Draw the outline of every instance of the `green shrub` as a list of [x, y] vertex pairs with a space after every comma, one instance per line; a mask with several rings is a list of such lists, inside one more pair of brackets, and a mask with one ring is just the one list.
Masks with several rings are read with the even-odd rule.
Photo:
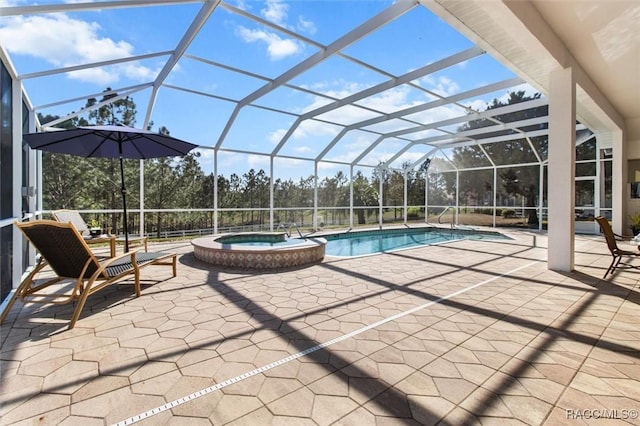
[[503, 211], [502, 209], [502, 214], [503, 218], [515, 218], [516, 216], [516, 211], [512, 209], [504, 209]]
[[420, 217], [420, 208], [414, 207], [412, 207], [407, 209], [407, 218], [412, 219], [416, 219]]

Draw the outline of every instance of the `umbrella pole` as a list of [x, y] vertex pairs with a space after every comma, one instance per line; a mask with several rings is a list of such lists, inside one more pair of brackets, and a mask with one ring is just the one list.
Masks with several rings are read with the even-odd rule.
[[120, 161], [121, 183], [121, 190], [123, 206], [124, 222], [125, 246], [125, 252], [127, 253], [129, 252], [128, 239], [128, 227], [127, 220], [126, 197], [126, 190], [125, 185], [124, 170], [122, 152], [122, 146], [120, 142], [119, 151], [120, 155], [119, 159]]

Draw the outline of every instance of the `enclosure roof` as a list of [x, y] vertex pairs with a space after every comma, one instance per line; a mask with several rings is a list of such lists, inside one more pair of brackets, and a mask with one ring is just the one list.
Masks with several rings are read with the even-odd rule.
[[[106, 95], [109, 103], [128, 96], [135, 101], [138, 113], [136, 127], [166, 127], [173, 136], [228, 154], [231, 163], [234, 153], [263, 154], [267, 164], [270, 156], [296, 161], [306, 159], [330, 163], [374, 166], [382, 162], [390, 167], [417, 166], [426, 158], [455, 147], [473, 146], [486, 154], [480, 145], [518, 139], [527, 141], [547, 135], [547, 116], [538, 113], [547, 104], [548, 71], [573, 64], [588, 77], [581, 82], [578, 110], [581, 122], [594, 129], [638, 116], [638, 81], [625, 78], [637, 68], [637, 56], [622, 48], [594, 61], [596, 43], [585, 43], [579, 36], [622, 27], [630, 31], [629, 50], [638, 47], [637, 21], [624, 18], [638, 13], [638, 2], [618, 2], [610, 8], [610, 2], [566, 2], [554, 9], [556, 2], [392, 1], [223, 1], [131, 0], [83, 2], [14, 2], [1, 9], [0, 39], [4, 58], [21, 81], [31, 107], [37, 113], [62, 117], [47, 124], [52, 126], [105, 104], [99, 101]], [[486, 111], [488, 104], [519, 89], [528, 94], [543, 93], [539, 99]], [[518, 110], [538, 111], [524, 119], [507, 122], [499, 115]], [[486, 127], [471, 130], [463, 126], [470, 120], [486, 119]], [[561, 63], [562, 49], [577, 49], [572, 61]], [[88, 98], [99, 100], [87, 109]], [[596, 22], [591, 13], [604, 17]]]

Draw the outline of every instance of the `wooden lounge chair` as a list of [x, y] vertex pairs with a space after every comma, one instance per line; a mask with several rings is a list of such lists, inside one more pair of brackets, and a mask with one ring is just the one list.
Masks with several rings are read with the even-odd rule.
[[[53, 216], [57, 221], [66, 223], [69, 222], [73, 223], [76, 228], [83, 236], [89, 245], [108, 242], [110, 246], [111, 255], [112, 257], [116, 255], [116, 243], [123, 245], [125, 244], [125, 237], [119, 237], [110, 234], [110, 229], [107, 230], [106, 235], [90, 238], [89, 227], [77, 210], [70, 210], [64, 209], [62, 210], [56, 210], [51, 212]], [[146, 236], [134, 237], [129, 236], [128, 241], [130, 248], [143, 245], [146, 251], [148, 251], [148, 240]]]
[[635, 269], [636, 267], [627, 263], [621, 263], [622, 257], [636, 257], [640, 256], [640, 251], [636, 251], [620, 249], [617, 244], [617, 240], [623, 240], [626, 238], [614, 233], [608, 220], [601, 216], [599, 216], [594, 219], [598, 222], [606, 240], [608, 248], [613, 258], [610, 265], [602, 278], [605, 279], [609, 273], [613, 274], [614, 270], [620, 265], [624, 265]]
[[[31, 222], [15, 223], [37, 250], [39, 255], [38, 261], [34, 268], [14, 292], [0, 318], [2, 324], [18, 297], [25, 303], [54, 304], [75, 303], [75, 307], [67, 329], [72, 329], [80, 315], [88, 296], [109, 285], [127, 278], [132, 278], [136, 296], [140, 296], [140, 268], [149, 265], [168, 265], [173, 267], [173, 276], [176, 277], [176, 254], [163, 253], [132, 252], [101, 260], [95, 256], [82, 236], [72, 224], [48, 220], [36, 220]], [[47, 271], [48, 277], [37, 279], [36, 277], [48, 265], [52, 271]]]

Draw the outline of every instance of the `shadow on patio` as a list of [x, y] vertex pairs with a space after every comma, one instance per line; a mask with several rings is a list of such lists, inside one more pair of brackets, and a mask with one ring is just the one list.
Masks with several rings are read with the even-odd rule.
[[356, 259], [329, 258], [308, 268], [265, 274], [219, 270], [196, 260], [186, 244], [170, 247], [181, 254], [178, 277], [146, 286], [141, 298], [124, 298], [117, 287], [91, 298], [75, 330], [52, 335], [59, 325], [46, 317], [68, 315], [66, 308], [22, 309], [18, 305], [2, 329], [2, 395], [0, 413], [4, 425], [26, 420], [114, 423], [147, 419], [154, 424], [183, 420], [195, 424], [264, 424], [289, 421], [298, 424], [371, 424], [375, 423], [432, 424], [516, 423], [545, 424], [572, 423], [587, 410], [607, 410], [629, 423], [640, 400], [637, 385], [640, 360], [637, 276], [624, 270], [606, 282], [598, 279], [609, 260], [603, 240], [577, 237], [577, 271], [566, 275], [546, 270], [545, 235], [513, 232], [514, 242], [466, 241]]

